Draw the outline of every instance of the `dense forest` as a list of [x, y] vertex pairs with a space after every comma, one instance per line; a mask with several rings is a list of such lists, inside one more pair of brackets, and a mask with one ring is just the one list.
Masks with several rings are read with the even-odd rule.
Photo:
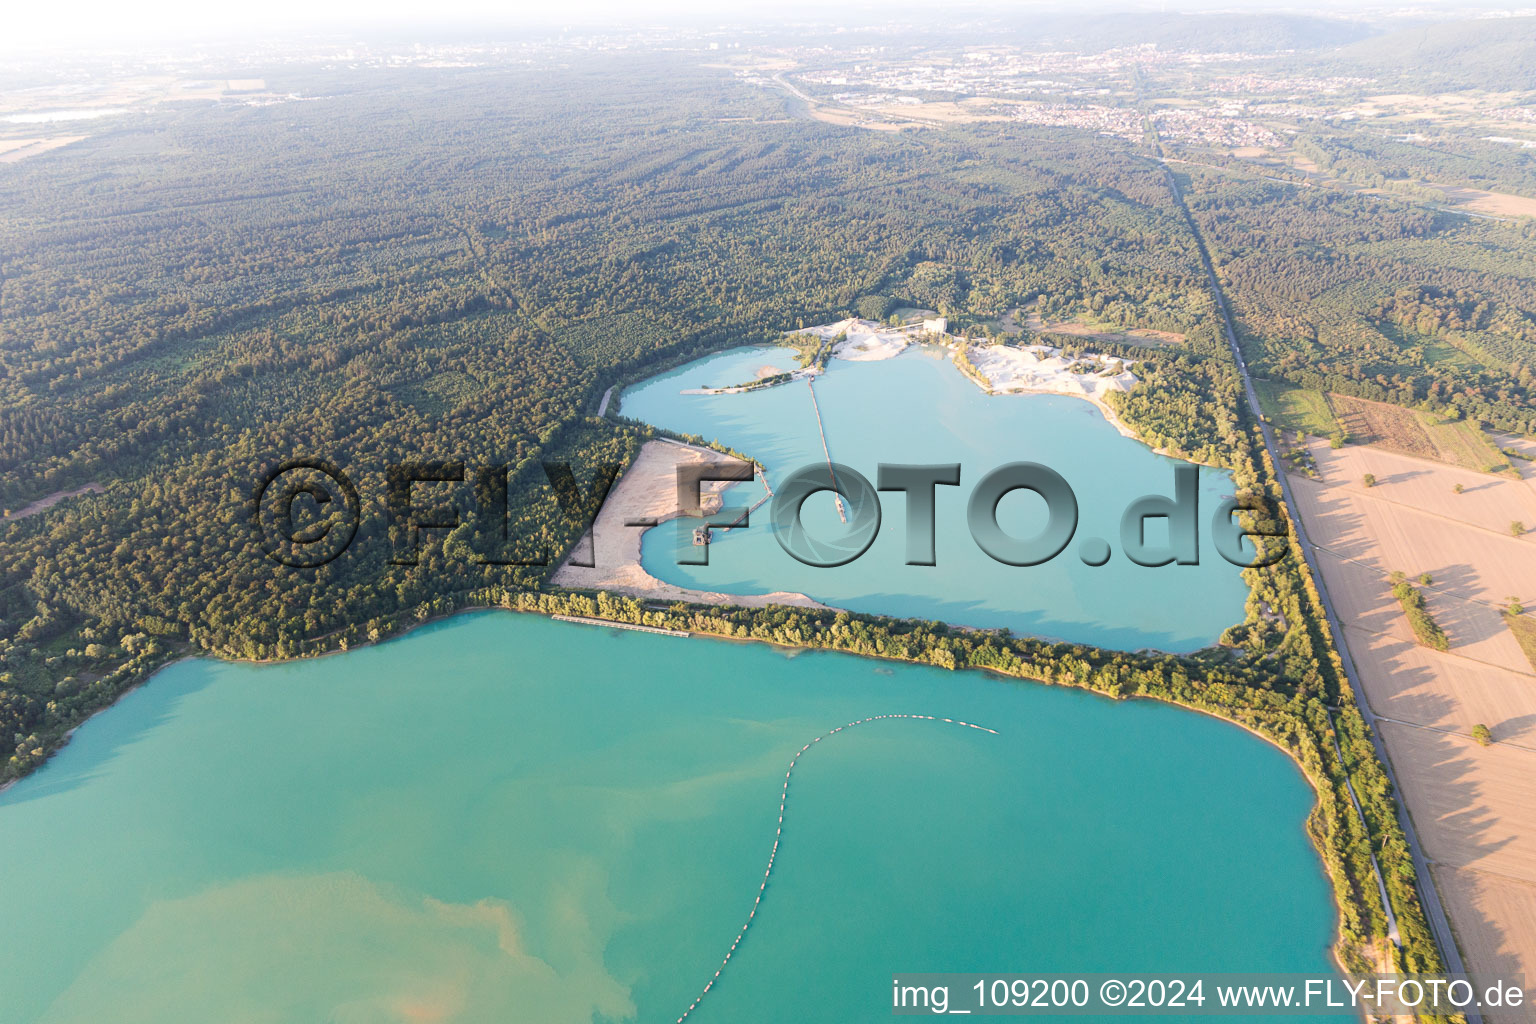
[[[1355, 965], [1386, 927], [1369, 860], [1378, 858], [1404, 935], [1397, 962], [1410, 971], [1437, 966], [1387, 782], [1353, 705], [1300, 558], [1249, 573], [1248, 615], [1215, 649], [1190, 658], [1110, 653], [947, 627], [827, 613], [656, 608], [596, 595], [551, 594], [545, 576], [585, 526], [545, 464], [569, 463], [576, 492], [634, 455], [646, 429], [594, 414], [605, 389], [688, 357], [857, 312], [861, 297], [916, 303], [975, 324], [1013, 307], [1179, 331], [1187, 341], [1164, 349], [1121, 348], [1144, 383], [1120, 401], [1120, 413], [1152, 443], [1234, 471], [1240, 490], [1270, 503], [1252, 514], [1285, 536], [1273, 473], [1245, 410], [1191, 233], [1160, 165], [1118, 140], [1002, 125], [895, 135], [793, 120], [778, 96], [676, 57], [631, 55], [572, 66], [321, 74], [274, 85], [317, 98], [262, 107], [171, 108], [0, 176], [0, 346], [0, 501], [10, 507], [94, 481], [105, 489], [0, 526], [0, 734], [11, 741], [0, 779], [30, 771], [82, 720], [173, 655], [284, 658], [363, 644], [441, 612], [486, 605], [587, 614], [964, 667], [1178, 701], [1240, 720], [1295, 753], [1320, 793], [1310, 826], [1340, 898], [1345, 957]], [[1511, 429], [1531, 430], [1528, 228], [1454, 220], [1388, 203], [1195, 176], [1188, 203], [1239, 308], [1257, 364], [1309, 386], [1449, 407]], [[306, 454], [337, 463], [362, 495], [361, 531], [342, 556], [317, 569], [287, 568], [268, 556], [250, 518], [251, 491], [272, 464]], [[386, 506], [387, 466], [408, 462], [507, 466], [507, 565], [475, 559], [482, 522], [428, 531], [417, 564], [399, 564]], [[430, 485], [433, 500], [473, 504], [466, 482]], [[1345, 780], [1352, 777], [1366, 816], [1352, 813]]]
[[1356, 74], [1367, 73], [1381, 77], [1385, 86], [1406, 86], [1416, 91], [1474, 88], [1497, 90], [1528, 90], [1536, 76], [1536, 17], [1518, 16], [1420, 24], [1379, 35], [1322, 55], [1317, 59], [1328, 69], [1341, 68]]
[[[9, 640], [5, 731], [20, 736], [15, 772], [111, 693], [106, 668], [135, 633], [239, 658], [292, 656], [341, 627], [489, 583], [539, 586], [544, 567], [482, 565], [446, 557], [440, 532], [418, 567], [393, 565], [382, 505], [388, 464], [448, 460], [510, 467], [509, 534], [522, 561], [567, 548], [583, 523], [562, 513], [539, 463], [569, 462], [583, 487], [596, 467], [626, 460], [637, 442], [633, 429], [591, 417], [606, 386], [672, 360], [844, 314], [861, 295], [883, 290], [943, 310], [995, 311], [1043, 296], [1054, 306], [1134, 311], [1183, 327], [1203, 308], [1190, 239], [1169, 213], [1159, 172], [1122, 152], [1021, 133], [903, 138], [785, 121], [781, 102], [758, 90], [722, 87], [721, 74], [671, 60], [634, 58], [618, 68], [380, 75], [367, 89], [347, 79], [282, 83], [330, 98], [258, 108], [185, 109], [87, 141], [64, 165], [46, 159], [14, 165], [0, 182], [6, 209], [0, 349], [0, 498], [12, 509], [54, 491], [99, 481], [106, 490], [4, 525], [0, 623]], [[361, 532], [344, 556], [318, 570], [287, 569], [264, 556], [242, 501], [267, 465], [304, 454], [339, 464], [365, 499]]]
[[1346, 131], [1335, 127], [1332, 131], [1314, 130], [1298, 136], [1293, 143], [1296, 153], [1312, 161], [1320, 170], [1350, 183], [1433, 199], [1442, 198], [1442, 192], [1425, 184], [1432, 182], [1529, 195], [1536, 194], [1536, 163], [1524, 149], [1477, 138], [1469, 131], [1393, 136], [1377, 130]]
[[1536, 221], [1499, 222], [1407, 205], [1398, 200], [1226, 176], [1191, 168], [1187, 173], [1189, 203], [1241, 321], [1244, 345], [1255, 371], [1322, 392], [1335, 392], [1468, 418], [1507, 432], [1536, 433], [1536, 266], [1530, 257]]

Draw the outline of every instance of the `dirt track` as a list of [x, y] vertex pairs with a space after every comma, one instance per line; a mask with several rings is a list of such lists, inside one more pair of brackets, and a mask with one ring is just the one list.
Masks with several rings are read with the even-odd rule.
[[55, 492], [0, 517], [6, 520], [20, 519], [43, 512], [64, 500], [89, 493], [102, 495], [106, 491], [100, 483], [93, 482], [72, 490]]
[[[1337, 451], [1316, 443], [1312, 449], [1321, 480], [1293, 479], [1296, 498], [1345, 629], [1370, 703], [1382, 719], [1381, 732], [1467, 961], [1476, 975], [1490, 977], [1519, 973], [1536, 980], [1536, 676], [1496, 610], [1512, 594], [1536, 605], [1536, 536], [1511, 537], [1512, 519], [1536, 526], [1536, 490], [1529, 481], [1488, 475], [1354, 444]], [[1433, 584], [1421, 588], [1430, 610], [1452, 640], [1450, 652], [1417, 646], [1385, 577], [1393, 570], [1432, 574]], [[1486, 1015], [1491, 1024], [1536, 1021], [1536, 1007]], [[1472, 726], [1481, 723], [1491, 728], [1495, 743], [1484, 749], [1469, 738]], [[1364, 473], [1375, 474], [1376, 487], [1363, 486]]]

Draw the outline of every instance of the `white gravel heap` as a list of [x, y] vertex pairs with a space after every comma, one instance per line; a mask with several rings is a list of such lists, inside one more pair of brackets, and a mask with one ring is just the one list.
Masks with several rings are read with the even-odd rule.
[[874, 361], [888, 359], [898, 355], [915, 340], [915, 331], [898, 332], [873, 321], [851, 318], [836, 323], [808, 328], [796, 333], [813, 335], [825, 339], [831, 339], [846, 333], [846, 340], [838, 343], [833, 352], [834, 358], [852, 361]]
[[[967, 354], [972, 364], [996, 392], [1048, 392], [1100, 398], [1112, 391], [1129, 391], [1138, 381], [1118, 357], [1088, 353], [1066, 358], [1060, 349], [1044, 345], [1021, 347], [989, 345], [969, 347]], [[1077, 372], [1089, 368], [1089, 372]]]

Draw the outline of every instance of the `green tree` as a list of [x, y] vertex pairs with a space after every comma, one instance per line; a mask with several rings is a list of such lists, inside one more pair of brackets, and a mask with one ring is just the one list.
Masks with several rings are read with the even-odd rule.
[[886, 296], [876, 295], [867, 295], [857, 298], [855, 305], [856, 311], [861, 318], [877, 322], [883, 321], [891, 312], [892, 300]]
[[1487, 747], [1493, 742], [1491, 731], [1487, 725], [1479, 723], [1473, 726], [1471, 733], [1473, 739], [1482, 746]]

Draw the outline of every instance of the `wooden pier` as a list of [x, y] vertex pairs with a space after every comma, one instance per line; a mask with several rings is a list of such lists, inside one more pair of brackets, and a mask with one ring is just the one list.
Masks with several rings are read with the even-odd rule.
[[722, 528], [729, 529], [742, 524], [747, 521], [748, 517], [773, 498], [774, 494], [762, 465], [754, 463], [756, 474], [762, 481], [765, 491], [764, 495], [757, 500], [754, 504], [747, 509], [732, 523]]
[[844, 524], [848, 521], [844, 504], [835, 473], [814, 387], [814, 378], [806, 378], [810, 390], [815, 416], [834, 493], [835, 502], [840, 519]]
[[755, 512], [775, 496], [762, 465], [754, 463], [756, 476], [761, 478], [766, 493], [728, 524], [722, 524], [712, 527], [707, 524], [699, 527], [695, 530], [694, 545], [709, 544], [712, 529], [733, 529], [747, 524], [750, 515]]
[[631, 630], [660, 635], [686, 638], [691, 635], [688, 631], [674, 630], [596, 618], [555, 614], [550, 617], [555, 620], [580, 624], [584, 624]]

